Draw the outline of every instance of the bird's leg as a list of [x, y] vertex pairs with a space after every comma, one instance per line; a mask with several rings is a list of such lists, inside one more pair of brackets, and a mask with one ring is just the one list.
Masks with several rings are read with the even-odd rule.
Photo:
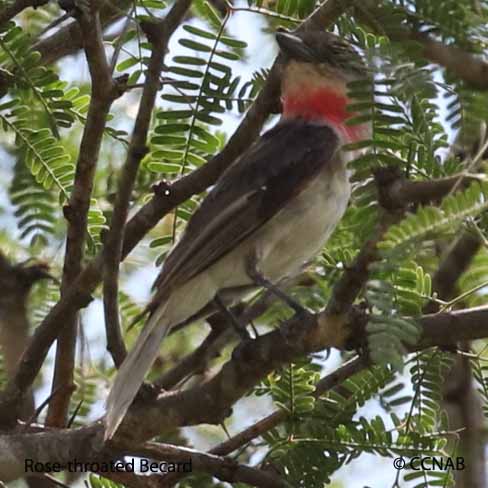
[[255, 256], [247, 260], [246, 267], [246, 271], [249, 277], [255, 284], [268, 290], [290, 307], [297, 315], [305, 315], [309, 313], [303, 306], [292, 298], [278, 287], [265, 278], [257, 269]]
[[232, 311], [225, 306], [217, 292], [214, 298], [214, 302], [219, 311], [230, 320], [230, 322], [240, 337], [244, 340], [249, 340], [250, 336], [244, 325], [239, 322], [238, 318], [234, 315]]

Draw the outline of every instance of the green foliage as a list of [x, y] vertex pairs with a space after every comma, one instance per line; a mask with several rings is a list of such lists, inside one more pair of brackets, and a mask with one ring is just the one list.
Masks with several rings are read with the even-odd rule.
[[471, 291], [476, 290], [463, 298], [463, 302], [470, 307], [474, 307], [486, 304], [488, 296], [488, 251], [484, 246], [476, 255], [473, 259], [471, 265], [460, 278], [458, 283], [460, 293], [468, 293]]
[[264, 2], [264, 0], [248, 0], [248, 6], [258, 8], [265, 8], [282, 16], [286, 16], [295, 20], [303, 19], [310, 15], [316, 6], [315, 0], [272, 0], [269, 2]]
[[473, 376], [477, 383], [477, 389], [480, 398], [482, 402], [482, 409], [485, 417], [488, 418], [488, 365], [485, 358], [483, 353], [472, 358], [470, 362], [473, 374]]
[[404, 430], [417, 432], [421, 434], [426, 434], [437, 430], [448, 429], [446, 417], [440, 406], [442, 399], [442, 386], [446, 374], [452, 363], [452, 358], [447, 354], [437, 349], [433, 349], [414, 355], [409, 361], [412, 385], [414, 392], [414, 397], [409, 414], [407, 416]]
[[428, 302], [431, 296], [432, 290], [431, 276], [425, 272], [423, 268], [417, 265], [413, 262], [408, 262], [402, 267], [396, 270], [392, 274], [392, 283], [395, 295], [395, 307], [400, 313], [413, 316], [420, 315], [424, 307]]
[[[210, 130], [212, 126], [217, 127], [222, 124], [221, 114], [233, 108], [243, 111], [246, 107], [245, 97], [255, 97], [261, 77], [257, 75], [250, 83], [246, 84], [237, 92], [241, 78], [232, 76], [232, 63], [239, 60], [246, 43], [225, 35], [225, 28], [228, 17], [221, 21], [209, 5], [205, 3], [202, 7], [213, 20], [211, 24], [217, 32], [188, 24], [183, 26], [185, 33], [178, 43], [185, 49], [184, 54], [173, 57], [174, 64], [169, 66], [168, 71], [174, 77], [168, 85], [171, 90], [167, 93], [163, 92], [162, 99], [172, 104], [176, 108], [157, 112], [157, 121], [151, 140], [151, 152], [146, 159], [145, 167], [160, 176], [172, 178], [197, 168], [222, 149], [222, 139]], [[172, 241], [174, 241], [176, 228], [178, 219], [188, 220], [196, 204], [192, 199], [177, 208], [175, 222], [173, 226]], [[153, 247], [169, 243], [165, 240], [151, 243]]]
[[[409, 487], [413, 486], [417, 488], [423, 488], [433, 486], [452, 487], [455, 482], [452, 469], [446, 469], [445, 471], [441, 471], [417, 469], [404, 474], [403, 478], [404, 482], [407, 482]], [[438, 460], [443, 459], [445, 461], [449, 458], [438, 456]], [[414, 482], [414, 485], [409, 484]]]
[[18, 225], [22, 232], [21, 238], [30, 236], [32, 245], [39, 241], [44, 245], [48, 243], [48, 239], [54, 232], [56, 219], [59, 218], [59, 210], [56, 204], [56, 200], [51, 192], [46, 192], [44, 187], [32, 176], [21, 157], [19, 157], [15, 165], [14, 176], [9, 190], [11, 202], [16, 208], [15, 215], [18, 220]]
[[[217, 481], [210, 475], [201, 473], [195, 474], [185, 478], [178, 484], [179, 488], [192, 488], [196, 487], [201, 488], [224, 488], [225, 486], [224, 484]], [[235, 488], [239, 486], [238, 484], [234, 484]]]
[[484, 182], [480, 183], [474, 182], [467, 190], [450, 195], [443, 199], [439, 206], [430, 206], [420, 207], [417, 211], [390, 228], [379, 246], [386, 254], [399, 248], [412, 250], [413, 246], [429, 237], [455, 232], [457, 229], [456, 224], [468, 218], [477, 216], [488, 207], [488, 184]]
[[[52, 280], [42, 280], [35, 288], [30, 297], [30, 314], [33, 327], [39, 325], [52, 308], [60, 298], [59, 283], [57, 283]], [[52, 269], [50, 270], [54, 275], [59, 274], [59, 270]]]
[[[350, 126], [370, 122], [372, 126], [372, 138], [347, 145], [348, 150], [371, 149], [368, 153], [356, 159], [353, 164], [356, 170], [363, 174], [378, 166], [398, 166], [414, 176], [429, 174], [441, 177], [442, 171], [439, 167], [439, 151], [447, 146], [447, 136], [442, 126], [437, 121], [439, 108], [433, 101], [437, 95], [431, 71], [425, 68], [416, 68], [411, 64], [396, 66], [383, 66], [383, 75], [373, 81], [363, 80], [349, 83], [350, 93], [355, 101], [347, 108], [353, 115], [346, 121]], [[380, 52], [387, 51], [390, 46], [384, 46], [379, 39]]]
[[[399, 430], [401, 436], [409, 435], [413, 432], [420, 436], [432, 434], [432, 439], [437, 438], [437, 449], [444, 450], [436, 455], [444, 458], [455, 455], [451, 452], [447, 453], [445, 447], [448, 439], [443, 437], [442, 432], [448, 432], [448, 423], [447, 414], [442, 409], [442, 386], [447, 373], [452, 365], [452, 358], [447, 354], [437, 349], [421, 352], [413, 356], [409, 361], [411, 378], [414, 396], [408, 412], [404, 419], [395, 418], [395, 424]], [[443, 472], [432, 470], [411, 470], [404, 474], [404, 481], [414, 483], [416, 487], [433, 486], [452, 486], [454, 482], [452, 469]]]
[[88, 222], [87, 226], [89, 238], [88, 242], [89, 250], [91, 254], [95, 254], [101, 247], [101, 233], [104, 228], [107, 228], [106, 223], [106, 218], [104, 214], [98, 207], [97, 200], [92, 198], [90, 202], [90, 207], [88, 213]]
[[482, 13], [477, 13], [476, 9], [472, 9], [472, 4], [467, 0], [455, 1], [457, 0], [450, 0], [439, 2], [420, 0], [414, 1], [410, 0], [406, 2], [397, 2], [402, 6], [412, 7], [413, 13], [406, 18], [410, 23], [418, 29], [427, 28], [431, 29], [435, 28], [443, 40], [448, 42], [454, 38], [464, 47], [470, 46], [472, 49], [475, 44], [476, 35], [483, 34], [486, 30]]
[[374, 366], [369, 369], [363, 371], [347, 379], [342, 383], [340, 388], [336, 388], [331, 390], [321, 397], [321, 402], [318, 406], [321, 416], [327, 419], [326, 425], [333, 427], [348, 423], [360, 407], [364, 406], [366, 402], [377, 394], [388, 384], [394, 381], [394, 372], [392, 368], [388, 366]]
[[259, 395], [266, 394], [270, 394], [277, 406], [286, 411], [292, 421], [296, 421], [314, 409], [315, 400], [312, 394], [315, 389], [315, 385], [320, 377], [319, 371], [320, 367], [309, 362], [303, 362], [296, 364], [291, 364], [279, 371], [271, 373], [259, 388], [255, 389], [255, 393]]
[[403, 368], [403, 357], [407, 351], [404, 345], [414, 345], [417, 341], [420, 334], [420, 330], [414, 320], [400, 315], [394, 305], [395, 290], [391, 283], [373, 279], [369, 284], [365, 295], [372, 312], [367, 325], [368, 339], [368, 348], [371, 358], [379, 364], [392, 364], [398, 369]]
[[[308, 411], [301, 422], [293, 424], [294, 429], [283, 431], [277, 428], [263, 436], [270, 448], [267, 458], [270, 462], [280, 465], [293, 486], [316, 487], [329, 483], [331, 474], [360, 455], [365, 452], [388, 457], [425, 455], [441, 453], [445, 442], [434, 437], [424, 436], [416, 432], [403, 432], [387, 428], [382, 418], [377, 416], [370, 420], [362, 416], [353, 420], [357, 410], [395, 378], [391, 368], [373, 367], [354, 376], [316, 401], [313, 410]], [[396, 418], [392, 416], [390, 422], [400, 428]]]
[[134, 303], [130, 296], [122, 291], [119, 291], [119, 304], [121, 315], [124, 321], [124, 327], [126, 328], [133, 325], [134, 320], [139, 317], [142, 311], [141, 307]]
[[32, 130], [32, 114], [30, 109], [21, 103], [19, 99], [13, 99], [0, 105], [0, 121], [4, 130], [14, 132], [16, 144], [24, 150], [26, 164], [35, 178], [36, 182], [40, 184], [47, 190], [54, 186], [59, 192], [61, 200], [67, 200], [73, 179], [74, 169], [70, 156], [63, 147], [51, 133], [50, 129]]
[[89, 488], [124, 488], [124, 486], [101, 476], [90, 474], [89, 477]]
[[174, 65], [169, 66], [168, 72], [177, 77], [169, 85], [172, 89], [170, 93], [163, 93], [162, 99], [180, 106], [175, 109], [159, 112], [158, 119], [151, 142], [154, 148], [149, 158], [148, 169], [166, 174], [181, 173], [198, 167], [221, 148], [221, 142], [206, 126], [218, 126], [223, 122], [219, 115], [232, 108], [238, 99], [236, 92], [241, 78], [232, 76], [232, 62], [239, 60], [240, 56], [236, 49], [240, 50], [246, 47], [245, 43], [223, 35], [227, 17], [221, 23], [217, 33], [188, 24], [184, 26], [185, 34], [178, 43], [185, 48], [188, 54], [173, 57]]
[[368, 339], [368, 349], [371, 359], [378, 364], [392, 364], [395, 368], [400, 370], [403, 366], [403, 358], [407, 352], [405, 345], [414, 345], [419, 338], [420, 330], [415, 321], [415, 316], [420, 315], [424, 306], [428, 301], [431, 295], [431, 278], [421, 267], [412, 262], [406, 262], [402, 267], [395, 267], [387, 262], [379, 262], [374, 268], [374, 275], [378, 278], [369, 281], [364, 294], [371, 312], [367, 327]]
[[54, 72], [39, 64], [41, 55], [32, 49], [29, 37], [25, 35], [21, 27], [11, 22], [0, 27], [0, 66], [7, 72], [11, 74], [11, 79], [19, 90], [24, 103], [31, 101], [38, 102], [47, 120], [47, 124], [55, 137], [60, 138], [59, 129], [63, 127], [70, 127], [75, 120], [69, 110], [71, 106], [69, 101], [64, 99], [63, 90], [66, 84], [61, 82]]

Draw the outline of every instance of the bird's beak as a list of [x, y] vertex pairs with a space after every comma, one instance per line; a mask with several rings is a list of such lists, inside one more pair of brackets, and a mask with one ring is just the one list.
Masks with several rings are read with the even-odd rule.
[[295, 35], [289, 33], [281, 32], [276, 32], [276, 39], [281, 50], [284, 54], [291, 58], [306, 62], [316, 62], [316, 57], [312, 49], [307, 45], [304, 42], [301, 38]]

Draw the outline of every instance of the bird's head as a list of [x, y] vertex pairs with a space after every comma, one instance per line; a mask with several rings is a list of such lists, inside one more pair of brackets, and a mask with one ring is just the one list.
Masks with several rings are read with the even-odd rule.
[[299, 118], [314, 121], [325, 121], [335, 127], [347, 142], [353, 142], [368, 137], [369, 124], [350, 126], [345, 124], [346, 119], [354, 115], [345, 108], [351, 101], [348, 95], [347, 83], [366, 78], [368, 74], [367, 69], [361, 57], [350, 44], [334, 34], [323, 31], [307, 31], [297, 34], [278, 32], [276, 38], [284, 57], [282, 76], [281, 95], [284, 118]]

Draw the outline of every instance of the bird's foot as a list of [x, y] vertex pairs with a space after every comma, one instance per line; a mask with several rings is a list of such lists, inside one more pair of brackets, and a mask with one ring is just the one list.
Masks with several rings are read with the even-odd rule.
[[293, 310], [297, 316], [309, 317], [310, 312], [298, 302], [291, 297], [277, 286], [264, 277], [257, 269], [256, 260], [255, 258], [248, 258], [246, 265], [246, 271], [249, 277], [255, 284], [264, 288], [281, 300]]

